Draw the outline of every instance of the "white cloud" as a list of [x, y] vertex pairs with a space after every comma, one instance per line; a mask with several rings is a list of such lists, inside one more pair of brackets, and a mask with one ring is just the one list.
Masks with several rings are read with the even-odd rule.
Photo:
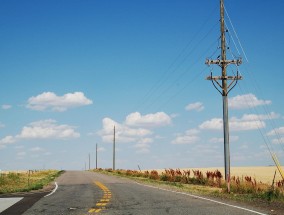
[[214, 118], [210, 120], [208, 120], [204, 122], [200, 125], [199, 126], [200, 129], [216, 130], [221, 130], [223, 127], [223, 120], [220, 118]]
[[44, 151], [44, 149], [39, 147], [34, 147], [30, 149], [28, 149], [32, 152], [37, 152]]
[[6, 148], [7, 145], [11, 144], [16, 142], [15, 138], [12, 136], [7, 136], [1, 139], [0, 140], [0, 149], [2, 149]]
[[76, 132], [72, 126], [66, 125], [57, 125], [55, 120], [54, 120], [48, 119], [50, 120], [44, 120], [31, 123], [27, 126], [23, 127], [23, 128], [20, 134], [16, 136], [16, 138], [21, 139], [63, 139], [76, 138], [80, 137], [80, 134]]
[[0, 145], [5, 145], [13, 143], [16, 141], [14, 137], [12, 136], [8, 136], [4, 137], [4, 138], [0, 140]]
[[192, 144], [196, 143], [200, 140], [199, 136], [196, 135], [200, 132], [196, 129], [189, 129], [191, 130], [187, 130], [184, 134], [177, 134], [175, 139], [172, 142], [172, 144]]
[[[208, 141], [211, 143], [223, 143], [224, 142], [224, 138], [212, 138]], [[235, 142], [239, 140], [239, 137], [237, 136], [230, 136], [229, 139], [230, 142]]]
[[280, 135], [284, 134], [284, 127], [280, 127], [278, 128], [277, 128], [273, 130], [272, 130], [266, 134], [269, 136], [278, 135]]
[[142, 138], [137, 142], [140, 144], [148, 144], [153, 142], [153, 138], [145, 137], [147, 138]]
[[[242, 118], [233, 117], [229, 119], [229, 124], [230, 130], [235, 131], [249, 130], [253, 130], [263, 128], [266, 126], [264, 120], [268, 120], [273, 119], [278, 117], [280, 116], [272, 112], [268, 115], [264, 115], [246, 114], [241, 117]], [[199, 125], [200, 130], [201, 129], [212, 130], [222, 130], [223, 128], [223, 120], [220, 118], [214, 118], [210, 120], [208, 120]]]
[[284, 137], [279, 137], [281, 138], [276, 138], [272, 140], [272, 143], [277, 144], [283, 144], [284, 142]]
[[271, 101], [269, 100], [261, 100], [257, 98], [254, 94], [246, 94], [242, 95], [238, 95], [234, 97], [228, 99], [229, 107], [229, 108], [236, 109], [243, 109], [252, 108], [258, 106], [271, 104]]
[[196, 135], [200, 133], [201, 132], [197, 129], [190, 129], [186, 131], [185, 134], [188, 135]]
[[2, 105], [2, 109], [7, 110], [12, 108], [12, 106], [7, 104], [3, 104], [5, 105]]
[[19, 152], [18, 151], [17, 156], [21, 156], [21, 157], [26, 155], [26, 152]]
[[171, 120], [172, 119], [176, 118], [180, 116], [181, 115], [177, 113], [174, 113], [170, 114], [170, 116]]
[[57, 125], [55, 120], [48, 119], [50, 120], [44, 120], [30, 123], [29, 125], [23, 127], [20, 133], [20, 134], [13, 136], [7, 136], [1, 139], [0, 142], [0, 147], [3, 148], [7, 145], [13, 143], [17, 142], [24, 139], [64, 139], [76, 138], [80, 137], [80, 133], [76, 132], [74, 127], [73, 126], [65, 125]]
[[136, 154], [137, 153], [145, 154], [150, 152], [150, 145], [146, 143], [138, 143], [134, 145], [134, 148], [138, 149], [136, 150]]
[[232, 120], [230, 125], [230, 129], [233, 131], [241, 131], [250, 130], [254, 130], [262, 128], [265, 128], [266, 126], [265, 122], [263, 121], [244, 121], [240, 120], [234, 121]]
[[129, 126], [133, 126], [152, 127], [156, 127], [168, 125], [171, 123], [171, 117], [165, 113], [163, 112], [158, 112], [154, 114], [141, 115], [139, 112], [135, 112], [130, 114], [126, 117], [126, 119], [125, 124]]
[[105, 150], [105, 148], [103, 147], [98, 147], [97, 151], [100, 152], [106, 151]]
[[[260, 120], [258, 121], [263, 120], [269, 120], [276, 119], [280, 117], [280, 115], [273, 112], [270, 113], [266, 115], [261, 115], [263, 114], [258, 115], [254, 114], [244, 114], [241, 120], [246, 121], [255, 121]], [[234, 119], [236, 118], [231, 118]]]
[[189, 104], [184, 108], [188, 111], [190, 111], [194, 110], [199, 112], [203, 110], [204, 108], [203, 104], [201, 102], [198, 102]]
[[4, 124], [0, 122], [0, 128], [4, 128], [6, 126]]
[[57, 96], [55, 93], [51, 92], [45, 92], [41, 94], [36, 96], [30, 97], [28, 100], [27, 108], [34, 110], [41, 111], [49, 110], [59, 112], [65, 111], [70, 108], [78, 107], [92, 104], [93, 102], [89, 99], [85, 97], [84, 93], [80, 92], [68, 93], [62, 96]]
[[103, 128], [97, 133], [103, 138], [101, 139], [105, 142], [111, 142], [113, 141], [114, 127], [115, 125], [116, 136], [116, 140], [119, 142], [134, 142], [139, 140], [140, 138], [151, 135], [152, 133], [150, 130], [142, 128], [131, 128], [128, 126], [121, 124], [120, 124], [109, 118], [105, 118], [102, 120]]
[[154, 114], [150, 114], [142, 115], [138, 112], [135, 112], [128, 115], [123, 123], [119, 123], [107, 117], [102, 120], [102, 129], [96, 133], [102, 138], [102, 142], [106, 142], [110, 143], [113, 142], [114, 134], [114, 125], [115, 127], [116, 141], [122, 143], [132, 143], [134, 148], [135, 148], [137, 153], [150, 153], [151, 144], [155, 139], [159, 139], [160, 137], [153, 134], [155, 133], [147, 128], [150, 128], [168, 125], [171, 123], [171, 117], [167, 115], [167, 114], [163, 112], [159, 112]]

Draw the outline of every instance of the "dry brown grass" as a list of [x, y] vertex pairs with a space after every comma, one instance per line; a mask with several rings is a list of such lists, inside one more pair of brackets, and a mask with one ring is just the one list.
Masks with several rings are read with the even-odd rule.
[[[258, 166], [256, 167], [231, 167], [231, 176], [233, 176], [243, 178], [246, 176], [249, 176], [256, 179], [257, 182], [260, 182], [268, 184], [272, 184], [273, 179], [275, 171], [278, 169], [274, 166], [265, 166], [267, 167], [262, 166]], [[200, 170], [204, 174], [208, 171], [212, 171], [212, 172], [218, 169], [222, 174], [224, 178], [224, 167], [212, 167], [210, 168], [183, 168], [179, 170], [189, 170], [187, 169], [194, 170]], [[283, 180], [282, 179], [278, 171], [277, 172], [276, 174], [275, 181]], [[164, 169], [161, 169], [156, 171], [160, 174], [166, 170]], [[284, 168], [282, 165], [282, 169], [284, 170]]]

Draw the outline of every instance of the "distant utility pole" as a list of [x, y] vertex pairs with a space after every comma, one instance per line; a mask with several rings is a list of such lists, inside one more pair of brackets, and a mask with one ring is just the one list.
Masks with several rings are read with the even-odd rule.
[[[242, 63], [241, 59], [233, 60], [226, 60], [226, 48], [227, 50], [226, 43], [225, 32], [226, 32], [225, 28], [224, 13], [224, 0], [220, 0], [220, 14], [221, 20], [220, 18], [221, 30], [221, 59], [213, 60], [209, 59], [205, 60], [207, 65], [216, 64], [220, 66], [222, 70], [222, 75], [213, 77], [211, 71], [211, 76], [207, 76], [207, 80], [211, 80], [215, 88], [219, 91], [222, 96], [223, 100], [223, 120], [224, 142], [224, 151], [225, 173], [225, 177], [227, 184], [227, 191], [230, 192], [230, 161], [229, 138], [229, 133], [228, 110], [228, 93], [234, 88], [237, 83], [237, 81], [242, 79], [242, 77], [238, 75], [238, 71], [236, 76], [227, 76], [226, 67], [230, 64], [234, 64], [239, 65]], [[228, 86], [227, 79], [231, 81]], [[219, 80], [222, 80], [220, 85]], [[221, 90], [218, 89], [220, 86]], [[216, 83], [218, 86], [217, 88]]]
[[96, 170], [97, 168], [98, 156], [98, 152], [97, 154], [98, 150], [98, 144], [96, 142]]
[[113, 170], [115, 170], [115, 127], [114, 125], [114, 130], [113, 143]]
[[91, 169], [90, 166], [90, 152], [89, 155], [89, 171]]

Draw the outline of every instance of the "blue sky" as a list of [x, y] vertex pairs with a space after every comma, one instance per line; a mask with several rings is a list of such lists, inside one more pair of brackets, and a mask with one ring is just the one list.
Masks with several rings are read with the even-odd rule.
[[[137, 169], [137, 165], [144, 169], [152, 168], [203, 167], [223, 167], [222, 112], [222, 98], [210, 82], [205, 80], [212, 70], [214, 75], [220, 75], [220, 69], [217, 65], [209, 67], [205, 64], [206, 58], [216, 59], [220, 52], [219, 31], [219, 0], [185, 1], [137, 1], [72, 1], [16, 1], [4, 1], [0, 1], [0, 141], [0, 170], [53, 168], [60, 169], [84, 169], [90, 152], [91, 156], [91, 168], [95, 163], [95, 144], [99, 145], [98, 165], [103, 168], [112, 167], [112, 129], [115, 124], [117, 135], [117, 152], [116, 168]], [[282, 11], [284, 4], [282, 0], [266, 1], [233, 1], [225, 0], [226, 13], [226, 24], [229, 31], [227, 38], [229, 60], [238, 55], [243, 58], [243, 63], [238, 69], [244, 78], [230, 93], [229, 98], [231, 166], [257, 166], [273, 164], [267, 148], [276, 153], [280, 162], [284, 164], [284, 118], [282, 93], [283, 89], [283, 71], [282, 62], [284, 46], [284, 16]], [[228, 75], [236, 73], [236, 66], [229, 66]]]

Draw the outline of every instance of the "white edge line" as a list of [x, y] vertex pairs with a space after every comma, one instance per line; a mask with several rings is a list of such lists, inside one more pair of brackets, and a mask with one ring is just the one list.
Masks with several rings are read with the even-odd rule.
[[58, 185], [56, 181], [55, 183], [55, 187], [52, 192], [44, 196], [45, 197], [47, 197], [51, 195], [56, 192], [57, 188], [58, 190]]
[[214, 200], [202, 197], [187, 193], [175, 191], [169, 190], [162, 188], [157, 187], [149, 185], [141, 184], [137, 182], [134, 182], [139, 185], [148, 187], [161, 190], [170, 192], [184, 195], [200, 199], [212, 202], [223, 205], [230, 207], [231, 207], [247, 211], [253, 213], [261, 215], [266, 215], [268, 214], [261, 213], [256, 211], [241, 207], [229, 204], [222, 202], [221, 202]]

